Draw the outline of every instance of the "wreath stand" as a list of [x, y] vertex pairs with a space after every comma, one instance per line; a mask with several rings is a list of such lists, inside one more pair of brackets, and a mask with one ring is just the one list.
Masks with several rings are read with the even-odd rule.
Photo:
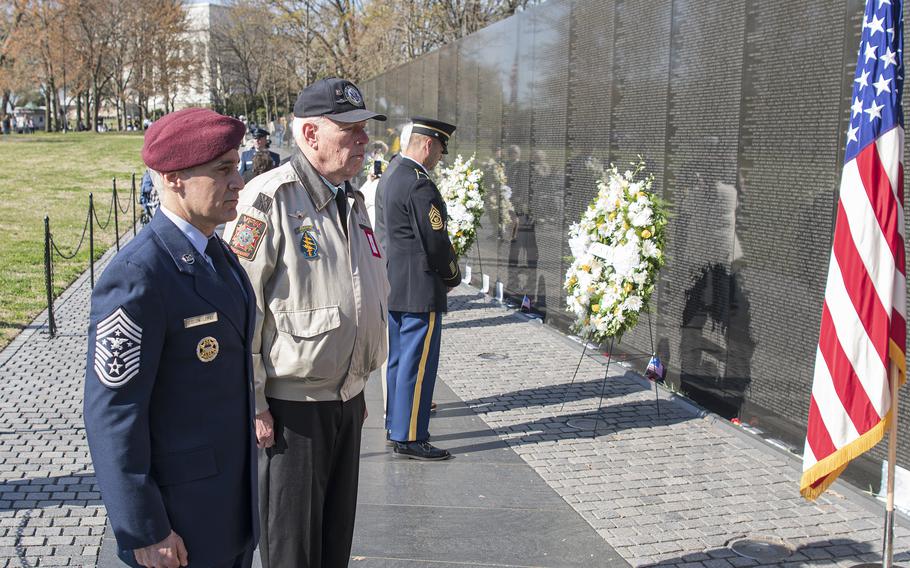
[[[612, 359], [614, 344], [618, 346], [622, 337], [611, 336], [603, 378], [599, 397], [598, 406], [593, 418], [575, 417], [566, 420], [565, 424], [570, 428], [581, 431], [592, 430], [592, 439], [596, 438], [602, 411], [602, 405], [610, 366]], [[583, 338], [583, 349], [572, 378], [561, 403], [559, 414], [561, 415], [568, 397], [586, 353], [589, 341], [589, 334]], [[653, 332], [650, 308], [647, 313], [652, 357], [656, 355], [654, 348]], [[656, 411], [658, 418], [660, 417], [659, 396], [656, 380], [654, 380], [654, 388]]]

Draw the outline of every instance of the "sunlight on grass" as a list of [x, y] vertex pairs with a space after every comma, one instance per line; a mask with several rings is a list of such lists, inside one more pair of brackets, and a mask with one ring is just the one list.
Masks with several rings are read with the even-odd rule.
[[[140, 175], [144, 169], [140, 156], [142, 134], [41, 133], [32, 135], [0, 136], [0, 216], [7, 229], [0, 234], [0, 349], [46, 307], [44, 276], [44, 216], [48, 215], [54, 242], [61, 251], [69, 256], [78, 244], [86, 221], [89, 194], [94, 193], [97, 216], [103, 224], [107, 219], [111, 204], [111, 180], [116, 177], [121, 208], [129, 206], [130, 174]], [[59, 293], [88, 268], [88, 236], [73, 260], [54, 259], [54, 276], [55, 294]], [[105, 231], [95, 225], [95, 255], [97, 259], [114, 241], [114, 223], [112, 219]], [[125, 233], [131, 226], [132, 214], [120, 214], [120, 233]]]

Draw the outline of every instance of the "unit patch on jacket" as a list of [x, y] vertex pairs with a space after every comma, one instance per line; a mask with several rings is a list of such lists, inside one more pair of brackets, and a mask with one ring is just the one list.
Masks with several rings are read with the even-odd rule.
[[230, 240], [230, 245], [232, 249], [238, 257], [248, 260], [252, 260], [266, 231], [266, 223], [242, 213], [239, 219]]
[[310, 259], [317, 259], [319, 256], [319, 245], [315, 235], [319, 231], [311, 225], [306, 225], [296, 228], [295, 232], [300, 235], [300, 248], [305, 258]]
[[127, 313], [122, 307], [118, 307], [115, 311], [98, 323], [96, 330], [94, 365], [94, 369], [98, 378], [104, 385], [114, 388], [122, 386], [138, 374], [140, 365], [141, 344], [142, 328]]
[[360, 228], [364, 231], [369, 247], [373, 256], [381, 259], [381, 255], [379, 247], [375, 238], [375, 235], [373, 231], [369, 226], [360, 223]]
[[270, 197], [261, 193], [260, 193], [252, 205], [252, 207], [257, 209], [264, 214], [268, 214], [270, 209], [272, 205], [273, 199]]
[[444, 228], [444, 224], [441, 213], [435, 204], [431, 204], [429, 212], [429, 216], [430, 224], [432, 229], [438, 231], [442, 230]]

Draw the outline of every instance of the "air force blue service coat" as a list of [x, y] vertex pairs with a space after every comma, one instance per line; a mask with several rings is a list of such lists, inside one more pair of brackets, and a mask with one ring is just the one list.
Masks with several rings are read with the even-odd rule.
[[449, 239], [446, 227], [447, 214], [445, 202], [436, 186], [422, 167], [411, 159], [400, 156], [390, 163], [377, 188], [377, 195], [383, 199], [384, 233], [382, 238], [387, 254], [390, 289], [388, 311], [415, 312], [445, 312], [447, 308], [447, 289], [456, 286], [461, 278], [456, 255]]
[[[251, 349], [256, 305], [252, 300], [241, 305], [183, 233], [164, 215], [159, 215], [114, 257], [92, 292], [84, 404], [85, 426], [98, 483], [118, 544], [120, 559], [136, 567], [133, 550], [162, 541], [173, 530], [184, 539], [191, 566], [209, 566], [228, 561], [258, 542], [258, 520]], [[248, 299], [255, 295], [234, 254], [225, 248], [228, 260], [239, 277]]]

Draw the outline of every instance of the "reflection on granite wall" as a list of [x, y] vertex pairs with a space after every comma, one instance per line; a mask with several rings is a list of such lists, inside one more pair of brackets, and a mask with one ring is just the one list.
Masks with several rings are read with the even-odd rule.
[[[668, 380], [726, 417], [741, 416], [801, 448], [809, 397], [852, 80], [863, 10], [861, 0], [833, 3], [721, 0], [581, 0], [549, 1], [364, 83], [365, 93], [390, 116], [389, 124], [373, 127], [372, 134], [390, 142], [410, 114], [432, 114], [459, 125], [449, 152], [476, 155], [486, 174], [486, 207], [478, 243], [462, 262], [471, 265], [476, 285], [484, 273], [518, 303], [526, 295], [549, 324], [568, 327], [562, 286], [568, 255], [565, 235], [594, 195], [598, 168], [611, 162], [623, 166], [640, 154], [655, 177], [655, 187], [672, 206], [668, 264], [662, 274], [653, 315], [621, 339], [625, 350], [642, 354], [658, 351], [670, 369]], [[910, 458], [910, 437], [903, 438], [900, 456]], [[903, 405], [901, 420], [910, 420], [910, 405]]]

